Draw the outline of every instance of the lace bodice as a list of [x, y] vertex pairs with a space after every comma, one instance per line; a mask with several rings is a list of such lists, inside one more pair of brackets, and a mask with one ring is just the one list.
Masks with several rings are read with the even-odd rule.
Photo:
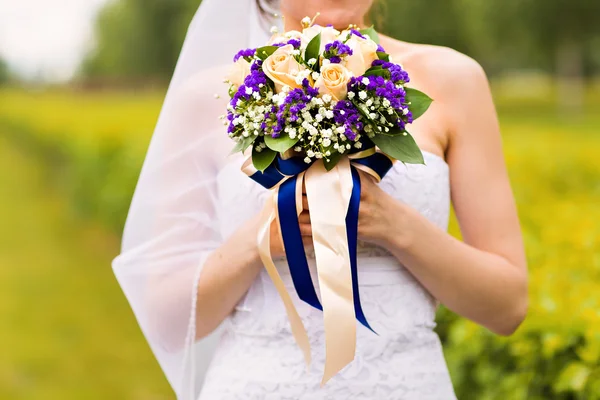
[[[309, 333], [313, 355], [312, 365], [307, 372], [301, 352], [294, 341], [283, 305], [264, 270], [226, 323], [217, 351], [207, 375], [201, 400], [298, 399], [342, 399], [346, 400], [385, 399], [455, 399], [438, 336], [434, 333], [436, 301], [403, 266], [385, 250], [365, 243], [359, 243], [359, 275], [361, 298], [366, 317], [378, 333], [377, 336], [359, 324], [356, 360], [323, 387], [319, 385], [325, 358], [322, 313], [299, 301], [295, 294], [285, 261], [278, 262], [278, 267]], [[450, 197], [448, 165], [441, 158], [430, 153], [425, 153], [426, 166], [396, 164], [380, 184], [387, 193], [413, 207], [438, 226], [447, 229]], [[259, 212], [270, 193], [240, 172], [241, 161], [235, 160], [222, 169], [218, 182], [223, 182], [218, 188], [219, 203], [218, 218], [223, 235], [227, 236], [246, 220]], [[314, 284], [318, 285], [313, 259], [308, 255]]]

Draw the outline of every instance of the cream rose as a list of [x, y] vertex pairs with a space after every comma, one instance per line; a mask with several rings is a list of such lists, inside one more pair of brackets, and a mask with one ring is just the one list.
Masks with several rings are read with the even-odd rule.
[[342, 100], [346, 98], [347, 94], [347, 85], [351, 77], [350, 71], [341, 64], [327, 64], [321, 68], [321, 73], [314, 86], [319, 89], [320, 95], [330, 94], [335, 100]]
[[295, 60], [292, 53], [295, 48], [291, 45], [285, 45], [276, 50], [276, 51], [263, 62], [262, 68], [266, 75], [275, 83], [276, 91], [277, 93], [281, 92], [283, 87], [287, 85], [292, 88], [300, 88], [301, 84], [296, 83], [296, 77], [301, 70], [306, 69]]
[[370, 68], [373, 61], [378, 60], [377, 51], [377, 44], [370, 40], [361, 38], [353, 34], [346, 44], [353, 50], [353, 55], [346, 57], [343, 64], [356, 76], [362, 76], [366, 70]]
[[239, 87], [243, 84], [245, 79], [250, 73], [250, 63], [241, 56], [234, 64], [226, 78], [230, 83], [234, 85]]
[[323, 27], [316, 25], [310, 27], [303, 30], [302, 43], [302, 47], [305, 48], [312, 39], [321, 33], [321, 46], [320, 50], [321, 54], [324, 51], [325, 45], [334, 41], [340, 36], [340, 32], [332, 27]]

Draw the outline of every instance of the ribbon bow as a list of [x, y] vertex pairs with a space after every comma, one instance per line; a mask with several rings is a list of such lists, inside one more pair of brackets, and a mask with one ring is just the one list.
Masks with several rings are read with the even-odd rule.
[[[391, 168], [394, 160], [376, 150], [374, 146], [361, 151], [355, 152], [343, 157], [331, 171], [327, 171], [321, 160], [307, 165], [300, 156], [285, 159], [280, 156], [262, 173], [253, 167], [251, 159], [246, 160], [242, 169], [250, 178], [273, 192], [272, 207], [265, 207], [258, 237], [259, 253], [267, 271], [284, 303], [295, 339], [304, 354], [307, 365], [311, 363], [311, 349], [306, 329], [274, 264], [270, 251], [270, 228], [274, 220], [278, 221], [294, 287], [300, 299], [315, 308], [324, 312], [324, 323], [326, 339], [326, 355], [325, 368], [322, 384], [324, 384], [354, 359], [356, 346], [356, 320], [374, 332], [363, 313], [358, 289], [357, 256], [358, 221], [361, 191], [361, 184], [358, 168], [380, 181]], [[302, 198], [303, 183], [305, 183], [307, 197], [310, 208], [313, 240], [322, 304], [317, 296], [312, 280], [302, 240], [298, 218], [303, 211]]]

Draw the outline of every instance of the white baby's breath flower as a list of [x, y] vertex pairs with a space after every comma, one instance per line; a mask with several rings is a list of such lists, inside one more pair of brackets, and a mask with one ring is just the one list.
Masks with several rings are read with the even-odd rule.
[[327, 110], [325, 113], [325, 117], [329, 119], [330, 119], [334, 118], [334, 114], [332, 110]]
[[307, 61], [308, 65], [313, 66], [315, 63], [316, 65], [317, 60], [316, 58], [312, 58]]
[[329, 139], [323, 139], [323, 143], [322, 141], [323, 146], [328, 147], [331, 145], [331, 140]]
[[[373, 99], [369, 99], [366, 101], [366, 105], [369, 107], [371, 107], [373, 104]], [[374, 109], [374, 107], [371, 108]]]
[[369, 116], [372, 119], [377, 119], [378, 115], [377, 113], [370, 113]]
[[369, 85], [370, 81], [368, 77], [364, 77], [362, 80], [362, 83], [365, 85]]
[[284, 93], [288, 93], [291, 89], [291, 87], [287, 85], [284, 85], [281, 90]]
[[[331, 102], [332, 98], [333, 97], [329, 94], [324, 94], [326, 95], [323, 95], [322, 99], [324, 103], [328, 103]], [[349, 95], [348, 96], [349, 98]]]
[[312, 21], [310, 17], [307, 16], [305, 17], [301, 20], [301, 22], [304, 26], [305, 25], [310, 25]]
[[404, 108], [402, 112], [404, 114], [402, 115], [407, 115], [409, 112], [409, 108]]
[[310, 164], [311, 162], [311, 158], [307, 157], [304, 159], [304, 161], [305, 163]]
[[346, 144], [346, 149], [350, 150], [351, 149], [351, 145], [349, 144], [350, 143]]
[[321, 114], [317, 114], [315, 117], [315, 119], [318, 123], [319, 122], [323, 121], [324, 118], [323, 117]]
[[324, 158], [323, 157], [323, 154], [321, 152], [317, 152], [316, 154], [315, 152], [315, 158], [320, 159]]
[[354, 146], [357, 149], [361, 149], [362, 147], [362, 143], [359, 141], [360, 142], [356, 142]]
[[349, 92], [347, 95], [348, 99], [352, 100], [355, 96], [355, 93], [353, 92]]
[[384, 99], [382, 103], [385, 108], [391, 107], [390, 106], [391, 104], [389, 100], [388, 99]]
[[293, 149], [297, 152], [301, 152], [302, 150], [303, 149], [299, 146], [297, 146]]
[[273, 34], [277, 34], [279, 31], [279, 30], [277, 26], [273, 26], [270, 28], [270, 32]]
[[260, 93], [258, 92], [254, 92], [252, 95], [254, 99], [259, 100], [261, 99]]
[[328, 59], [324, 59], [322, 62], [322, 65], [325, 66], [330, 64], [332, 62]]
[[319, 79], [320, 75], [318, 72], [313, 72], [311, 75], [311, 76], [315, 81]]
[[246, 87], [245, 92], [248, 95], [252, 95], [253, 91], [254, 90], [250, 87]]
[[359, 93], [359, 97], [361, 100], [365, 100], [367, 97], [367, 93], [364, 91], [360, 91]]
[[307, 152], [307, 156], [312, 158], [313, 156], [314, 158], [315, 154], [313, 150], [308, 150]]
[[342, 134], [345, 132], [345, 127], [343, 126], [339, 126], [341, 127], [337, 127], [336, 130], [337, 133]]
[[329, 157], [330, 155], [331, 157], [331, 152], [328, 150], [325, 154], [325, 156]]

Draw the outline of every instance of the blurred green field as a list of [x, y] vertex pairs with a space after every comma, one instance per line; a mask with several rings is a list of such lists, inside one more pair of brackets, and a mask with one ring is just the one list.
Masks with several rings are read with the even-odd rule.
[[[0, 90], [0, 245], [0, 341], [3, 347], [0, 362], [0, 399], [160, 399], [173, 398], [112, 275], [109, 262], [118, 253], [118, 237], [141, 164], [160, 106], [162, 93], [84, 93], [61, 90], [30, 92], [19, 90]], [[600, 399], [600, 162], [600, 91], [590, 88], [583, 111], [577, 114], [555, 107], [556, 90], [550, 87], [526, 96], [515, 94], [513, 86], [503, 83], [494, 86], [504, 136], [505, 152], [522, 222], [531, 272], [531, 308], [529, 318], [515, 336], [507, 339], [498, 338], [444, 310], [439, 315], [439, 329], [460, 399]], [[455, 221], [451, 232], [458, 234]]]

